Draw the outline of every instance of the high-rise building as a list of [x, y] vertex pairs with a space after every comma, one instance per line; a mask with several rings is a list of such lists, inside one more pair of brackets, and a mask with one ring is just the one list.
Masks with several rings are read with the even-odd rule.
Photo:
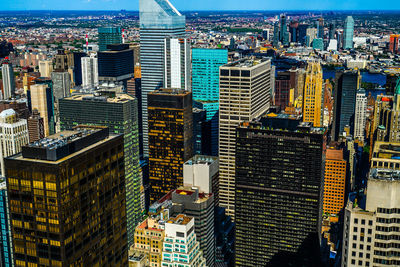
[[317, 29], [317, 38], [324, 39], [324, 20], [321, 16], [318, 20]]
[[108, 128], [104, 127], [81, 126], [69, 131], [64, 131], [23, 147], [21, 152], [5, 159], [9, 200], [14, 250], [15, 266], [33, 266], [37, 265], [58, 266], [128, 266], [128, 254], [126, 227], [125, 192], [123, 137], [119, 135], [109, 135]]
[[167, 37], [180, 38], [185, 38], [185, 16], [181, 15], [169, 1], [165, 0], [139, 0], [140, 31], [140, 56], [141, 64], [142, 86], [142, 108], [143, 130], [143, 136], [144, 156], [148, 157], [149, 152], [148, 147], [148, 111], [147, 107], [148, 102], [147, 97], [148, 93], [160, 88], [165, 87], [164, 83], [164, 66], [165, 62], [164, 55], [164, 42]]
[[315, 39], [317, 38], [318, 32], [316, 28], [309, 28], [309, 26], [306, 30], [306, 44], [307, 46], [311, 46], [314, 40]]
[[98, 71], [98, 61], [96, 57], [95, 56], [91, 56], [89, 57], [82, 57], [81, 60], [81, 67], [82, 87], [85, 88], [92, 88], [98, 85], [99, 84]]
[[289, 106], [290, 98], [290, 90], [292, 89], [296, 89], [296, 82], [297, 77], [296, 76], [297, 72], [293, 71], [280, 71], [282, 72], [278, 72], [276, 77], [275, 78], [275, 88], [274, 101], [274, 105], [278, 106], [282, 109], [280, 110], [285, 110], [286, 107]]
[[354, 137], [355, 139], [359, 139], [360, 141], [364, 141], [366, 122], [367, 114], [366, 115], [367, 107], [367, 98], [365, 90], [361, 89], [360, 88], [357, 92], [356, 97], [356, 102], [354, 120]]
[[192, 51], [192, 90], [193, 98], [195, 102], [194, 105], [198, 108], [206, 110], [206, 114], [207, 120], [211, 122], [211, 155], [216, 156], [218, 155], [218, 130], [219, 118], [218, 114], [219, 108], [219, 67], [227, 63], [228, 61], [228, 51], [225, 49], [214, 49], [194, 48]]
[[71, 95], [71, 81], [69, 72], [60, 72], [56, 71], [51, 73], [51, 79], [53, 83], [52, 91], [54, 98], [54, 112], [55, 126], [55, 130], [57, 133], [60, 129], [59, 112], [59, 100], [65, 97], [67, 97]]
[[324, 42], [322, 38], [317, 38], [313, 39], [312, 43], [312, 47], [313, 49], [317, 49], [323, 51], [324, 49]]
[[214, 225], [214, 194], [202, 192], [201, 188], [191, 185], [187, 187], [180, 187], [173, 192], [172, 191], [171, 198], [174, 209], [173, 208], [174, 213], [184, 214], [188, 216], [194, 217], [195, 233], [200, 244], [200, 249], [203, 253], [203, 255], [206, 260], [206, 266], [215, 266], [215, 261], [216, 259], [215, 254], [216, 246], [215, 248]]
[[175, 189], [183, 185], [183, 164], [193, 156], [192, 96], [191, 92], [177, 89], [167, 89], [161, 88], [148, 94], [148, 111], [149, 155], [149, 175], [151, 191], [150, 196], [151, 203], [161, 198], [166, 194]]
[[376, 141], [374, 145], [372, 152], [371, 163], [371, 168], [381, 168], [395, 170], [400, 170], [400, 142], [386, 142]]
[[236, 233], [235, 250], [236, 258], [235, 262], [236, 266], [318, 266], [319, 250], [319, 237], [321, 229], [323, 190], [324, 180], [323, 176], [326, 133], [326, 128], [314, 128], [311, 123], [301, 122], [301, 118], [292, 115], [270, 113], [260, 117], [251, 122], [244, 122], [237, 128], [236, 149], [235, 213]]
[[206, 110], [200, 109], [193, 107], [193, 135], [194, 155], [211, 155], [211, 122], [207, 120], [206, 115]]
[[297, 21], [293, 21], [291, 22], [290, 22], [289, 26], [290, 38], [290, 42], [294, 42], [294, 43], [298, 42], [298, 30], [299, 22]]
[[0, 112], [1, 112], [7, 109], [12, 109], [17, 113], [18, 117], [19, 118], [28, 119], [29, 117], [30, 111], [28, 107], [27, 106], [26, 99], [15, 99], [11, 100], [4, 100], [0, 101]]
[[4, 99], [5, 100], [15, 96], [15, 80], [13, 68], [12, 63], [7, 59], [3, 61], [2, 66], [2, 76], [3, 86], [2, 99]]
[[57, 53], [54, 58], [54, 70], [58, 72], [68, 72], [69, 66], [70, 64], [68, 55], [66, 54], [64, 49], [59, 49], [58, 48]]
[[141, 195], [142, 179], [140, 171], [139, 158], [138, 116], [137, 115], [137, 102], [135, 98], [126, 94], [118, 94], [114, 96], [109, 96], [105, 95], [95, 96], [87, 94], [88, 95], [80, 95], [62, 99], [60, 101], [60, 115], [61, 129], [66, 130], [80, 124], [108, 126], [112, 133], [123, 134], [124, 140], [125, 179], [126, 195], [127, 226], [128, 240], [129, 245], [133, 245], [133, 237], [135, 228], [142, 218], [143, 210], [141, 204]]
[[162, 266], [179, 265], [197, 267], [206, 267], [206, 261], [201, 250], [199, 249], [200, 245], [196, 238], [196, 234], [194, 231], [194, 218], [181, 214], [177, 216], [169, 218], [165, 223], [165, 234], [163, 246], [162, 259]]
[[354, 199], [349, 200], [345, 209], [343, 233], [342, 262], [342, 267], [357, 266], [400, 266], [400, 259], [397, 252], [400, 242], [396, 234], [400, 226], [400, 216], [398, 209], [400, 202], [399, 196], [400, 194], [400, 172], [396, 170], [384, 168], [372, 169], [370, 170], [365, 198], [357, 201]]
[[164, 58], [165, 62], [164, 69], [164, 81], [163, 83], [165, 88], [170, 88], [183, 89], [191, 92], [191, 54], [190, 45], [191, 47], [190, 39], [185, 38], [181, 38], [167, 37], [164, 41]]
[[347, 179], [346, 175], [347, 171], [347, 163], [344, 158], [344, 154], [343, 150], [333, 143], [328, 148], [326, 151], [325, 169], [324, 192], [323, 208], [323, 212], [332, 215], [339, 215], [339, 212], [343, 209], [345, 205], [346, 185]]
[[354, 20], [352, 16], [347, 16], [346, 20], [345, 21], [344, 29], [343, 33], [344, 37], [343, 42], [343, 48], [346, 49], [351, 49], [354, 47], [353, 44], [354, 26]]
[[332, 133], [333, 131], [333, 138], [337, 141], [339, 137], [343, 132], [346, 126], [350, 126], [350, 133], [353, 134], [354, 132], [354, 120], [356, 101], [356, 95], [360, 85], [360, 79], [361, 77], [358, 71], [346, 71], [344, 72], [336, 72], [335, 82], [334, 113], [334, 119]]
[[27, 121], [24, 119], [19, 119], [16, 113], [13, 109], [9, 109], [1, 112], [0, 115], [0, 145], [1, 143], [0, 154], [1, 176], [6, 176], [5, 171], [4, 158], [19, 153], [21, 150], [23, 145], [27, 144], [29, 142], [29, 138], [27, 126]]
[[122, 42], [122, 33], [121, 28], [117, 27], [101, 27], [99, 28], [98, 29], [98, 39], [99, 51], [106, 51], [107, 49], [107, 45], [117, 44], [121, 44]]
[[41, 77], [45, 77], [49, 78], [51, 77], [51, 73], [53, 70], [53, 64], [51, 60], [41, 60], [43, 61], [39, 61], [39, 70]]
[[107, 45], [108, 50], [104, 51], [98, 52], [97, 56], [98, 58], [98, 78], [100, 82], [123, 83], [125, 88], [128, 80], [134, 77], [133, 54], [133, 50], [129, 48], [129, 44], [117, 44], [115, 45]]
[[278, 47], [280, 38], [279, 37], [279, 23], [277, 22], [274, 23], [274, 28], [273, 43], [273, 47], [277, 48]]
[[394, 54], [398, 54], [400, 51], [400, 45], [399, 47], [400, 40], [400, 34], [392, 34], [391, 36], [390, 34], [389, 47], [389, 51], [393, 53]]
[[322, 69], [320, 63], [316, 62], [309, 62], [306, 70], [305, 77], [305, 83], [303, 97], [303, 103], [302, 107], [303, 111], [303, 122], [312, 122], [314, 127], [321, 127], [323, 124], [323, 108], [322, 104], [324, 99], [322, 87], [323, 83], [322, 74]]
[[287, 30], [287, 20], [286, 15], [282, 14], [280, 17], [280, 39], [281, 43], [285, 46], [289, 45], [289, 32]]
[[87, 54], [83, 52], [79, 52], [75, 51], [72, 56], [73, 60], [73, 77], [75, 86], [81, 86], [82, 84], [82, 64], [81, 60], [82, 58], [87, 56]]
[[335, 39], [335, 37], [336, 27], [335, 22], [331, 22], [329, 25], [329, 40]]
[[306, 42], [307, 30], [309, 26], [308, 24], [299, 24], [298, 27], [298, 42], [302, 44], [302, 45], [306, 45]]
[[0, 239], [1, 244], [0, 247], [0, 266], [9, 267], [14, 266], [13, 261], [13, 252], [12, 239], [10, 222], [11, 220], [9, 212], [8, 196], [6, 183], [4, 179], [0, 179], [0, 228], [1, 226]]
[[55, 128], [54, 108], [53, 95], [52, 88], [45, 84], [37, 84], [31, 86], [28, 95], [28, 100], [31, 104], [32, 111], [35, 109], [37, 109], [43, 118], [44, 128], [44, 135], [47, 136], [55, 132], [54, 128]]
[[220, 202], [221, 206], [227, 208], [227, 215], [234, 215], [235, 195], [235, 145], [236, 128], [241, 121], [249, 121], [259, 116], [268, 110], [270, 105], [270, 97], [273, 79], [272, 78], [275, 74], [271, 67], [271, 63], [270, 59], [245, 58], [239, 61], [225, 65], [220, 67], [220, 92], [219, 133], [220, 182]]
[[39, 112], [36, 108], [32, 110], [32, 115], [28, 118], [27, 122], [29, 137], [29, 142], [31, 143], [39, 140], [44, 138], [45, 137], [44, 126], [44, 122], [43, 117], [41, 117]]

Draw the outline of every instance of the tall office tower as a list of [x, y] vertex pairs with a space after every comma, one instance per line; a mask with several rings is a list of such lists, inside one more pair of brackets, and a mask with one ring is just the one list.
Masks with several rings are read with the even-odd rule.
[[324, 20], [321, 16], [318, 20], [317, 27], [317, 38], [325, 39], [324, 38]]
[[275, 78], [275, 95], [274, 99], [275, 101], [274, 105], [279, 106], [280, 106], [281, 110], [285, 110], [286, 107], [289, 106], [290, 98], [290, 90], [292, 89], [294, 90], [296, 86], [296, 81], [297, 77], [296, 76], [297, 72], [291, 71], [280, 71], [282, 72], [278, 72], [276, 77]]
[[270, 29], [263, 29], [262, 33], [262, 37], [265, 41], [269, 41], [270, 37], [269, 39], [270, 35]]
[[219, 67], [228, 63], [228, 49], [212, 49], [194, 48], [192, 51], [192, 88], [193, 100], [195, 101], [194, 105], [198, 108], [206, 110], [207, 120], [211, 122], [211, 155], [216, 156], [218, 155], [218, 146], [219, 108]]
[[98, 39], [99, 51], [106, 51], [107, 49], [107, 45], [117, 44], [121, 44], [122, 42], [122, 33], [121, 28], [117, 27], [101, 27], [99, 28], [98, 29]]
[[125, 187], [123, 137], [119, 135], [109, 135], [107, 127], [97, 127], [81, 126], [69, 131], [64, 131], [23, 147], [21, 153], [5, 159], [11, 218], [16, 218], [11, 221], [14, 250], [15, 266], [33, 266], [37, 265], [58, 266], [128, 266], [125, 199]]
[[150, 202], [152, 203], [178, 187], [183, 185], [183, 164], [193, 156], [193, 135], [192, 112], [192, 95], [189, 91], [174, 89], [166, 89], [162, 88], [149, 93], [148, 98], [148, 112], [149, 156], [149, 175], [151, 191], [150, 194]]
[[303, 97], [303, 103], [302, 107], [303, 111], [303, 122], [312, 122], [314, 127], [321, 127], [323, 123], [323, 108], [322, 103], [324, 98], [323, 95], [322, 85], [323, 83], [322, 74], [322, 69], [320, 63], [316, 62], [309, 62], [306, 70], [305, 79], [305, 83]]
[[43, 117], [41, 117], [39, 112], [36, 108], [32, 110], [32, 115], [28, 118], [27, 122], [29, 137], [29, 142], [31, 143], [44, 138], [45, 137], [44, 126], [44, 122]]
[[75, 86], [79, 86], [82, 85], [82, 65], [81, 60], [82, 58], [87, 56], [87, 54], [83, 52], [76, 52], [76, 51], [72, 53], [73, 63], [73, 74]]
[[339, 148], [336, 143], [331, 143], [326, 151], [325, 168], [324, 189], [323, 212], [332, 215], [339, 215], [340, 211], [344, 208], [345, 204], [346, 187], [347, 179], [346, 175], [347, 171], [347, 162], [344, 158], [344, 154], [343, 149]]
[[307, 38], [306, 40], [306, 44], [307, 46], [311, 46], [313, 42], [317, 37], [318, 32], [316, 28], [307, 28], [306, 33]]
[[356, 100], [354, 124], [354, 138], [359, 140], [363, 142], [365, 136], [364, 134], [366, 123], [367, 114], [366, 116], [367, 107], [367, 98], [365, 90], [361, 89], [357, 90]]
[[284, 46], [290, 45], [289, 44], [289, 34], [287, 30], [287, 20], [286, 15], [281, 15], [280, 18], [280, 40]]
[[[165, 234], [163, 246], [162, 261], [162, 266], [179, 265], [179, 264], [194, 267], [206, 267], [206, 261], [201, 250], [194, 231], [194, 218], [182, 214], [171, 218], [165, 222]], [[175, 248], [179, 247], [179, 249]]]
[[0, 249], [0, 266], [9, 267], [13, 267], [13, 254], [12, 237], [10, 227], [11, 217], [10, 219], [7, 189], [6, 183], [4, 179], [0, 179], [0, 225], [2, 230], [0, 234], [0, 240], [1, 244]]
[[98, 52], [97, 56], [98, 58], [98, 78], [100, 82], [123, 83], [124, 87], [126, 88], [128, 80], [134, 77], [133, 54], [133, 50], [129, 48], [129, 44], [119, 44], [117, 45], [107, 45], [107, 51]]
[[273, 47], [277, 48], [279, 44], [279, 39], [280, 41], [279, 34], [280, 30], [279, 29], [279, 23], [277, 22], [274, 23], [274, 28], [273, 43]]
[[301, 118], [283, 114], [267, 114], [256, 119], [252, 122], [244, 122], [237, 128], [236, 149], [236, 194], [235, 205], [236, 239], [235, 244], [236, 266], [317, 266], [319, 251], [319, 238], [321, 227], [323, 187], [324, 183], [323, 175], [326, 133], [326, 128], [313, 128], [311, 123], [301, 122]]
[[400, 38], [400, 34], [392, 34], [391, 36], [390, 34], [389, 47], [389, 51], [393, 53], [394, 54], [398, 54], [400, 51], [399, 47]]
[[322, 38], [315, 38], [312, 42], [312, 47], [313, 49], [317, 49], [323, 51], [324, 49], [324, 42]]
[[211, 155], [211, 122], [207, 121], [206, 114], [206, 110], [200, 109], [193, 107], [193, 137], [194, 155]]
[[64, 49], [59, 49], [58, 48], [57, 53], [54, 58], [54, 70], [60, 72], [67, 72], [69, 68], [68, 56], [65, 52]]
[[400, 74], [393, 73], [389, 73], [387, 74], [386, 75], [386, 86], [385, 84], [386, 94], [389, 95], [394, 95], [395, 89], [396, 89], [396, 85], [400, 86]]
[[39, 61], [39, 70], [41, 77], [45, 77], [49, 78], [51, 77], [51, 73], [53, 70], [53, 64], [51, 60], [41, 60], [43, 61]]
[[37, 109], [43, 118], [44, 128], [44, 135], [47, 136], [55, 132], [54, 128], [55, 128], [54, 108], [53, 95], [52, 88], [45, 84], [35, 84], [37, 85], [32, 85], [28, 93], [28, 100], [30, 101], [32, 110]]
[[342, 262], [342, 267], [355, 266], [400, 266], [400, 258], [397, 252], [400, 242], [396, 234], [400, 226], [400, 216], [398, 209], [400, 202], [399, 198], [400, 192], [400, 172], [397, 170], [382, 168], [371, 169], [366, 192], [366, 201], [349, 201], [346, 207], [344, 221], [343, 237]]
[[191, 56], [190, 45], [191, 47], [190, 39], [184, 38], [167, 37], [164, 41], [164, 61], [165, 59], [164, 68], [164, 87], [168, 88], [172, 88], [183, 89], [191, 92]]
[[271, 77], [275, 75], [271, 67], [271, 61], [267, 59], [246, 58], [239, 61], [225, 65], [220, 67], [220, 107], [219, 118], [220, 122], [219, 129], [219, 146], [220, 168], [220, 202], [221, 206], [226, 208], [228, 215], [234, 216], [235, 202], [235, 145], [236, 128], [241, 121], [249, 121], [259, 116], [268, 110], [270, 105], [271, 83]]
[[297, 21], [292, 21], [292, 23], [291, 21], [289, 25], [290, 37], [290, 41], [293, 42], [298, 42], [298, 30], [299, 22]]
[[194, 218], [195, 229], [194, 230], [200, 244], [200, 250], [202, 250], [207, 266], [215, 266], [216, 259], [215, 254], [216, 246], [215, 248], [214, 225], [214, 196], [211, 192], [207, 194], [202, 192], [201, 188], [190, 186], [186, 187], [180, 187], [172, 193], [171, 198], [173, 205], [174, 214], [184, 214]]
[[82, 87], [85, 88], [92, 88], [98, 85], [99, 84], [98, 71], [98, 59], [93, 55], [89, 56], [91, 57], [82, 57], [81, 60], [81, 67]]
[[335, 39], [335, 37], [336, 27], [335, 22], [331, 22], [329, 25], [329, 40]]
[[16, 113], [13, 109], [9, 109], [1, 112], [0, 115], [0, 141], [1, 145], [0, 154], [1, 176], [5, 176], [4, 158], [15, 154], [20, 152], [23, 146], [29, 142], [29, 138], [27, 126], [27, 121], [24, 119], [19, 119]]
[[101, 96], [95, 96], [89, 94], [60, 99], [60, 118], [62, 130], [70, 129], [78, 124], [97, 125], [108, 126], [111, 132], [119, 134], [123, 134], [124, 140], [125, 179], [126, 195], [127, 224], [128, 244], [132, 246], [135, 227], [142, 220], [141, 193], [141, 188], [142, 184], [139, 161], [139, 146], [138, 127], [137, 102], [135, 98], [125, 94], [118, 94], [113, 97]]
[[344, 37], [343, 42], [343, 48], [346, 49], [351, 49], [353, 48], [353, 44], [354, 26], [354, 18], [353, 20], [352, 16], [347, 16], [346, 20], [345, 21], [344, 29], [343, 33]]
[[56, 133], [60, 130], [59, 111], [59, 100], [65, 97], [67, 97], [71, 95], [71, 93], [70, 89], [72, 88], [71, 83], [70, 75], [69, 72], [60, 72], [56, 71], [51, 73], [51, 79], [53, 83], [53, 87], [54, 105], [54, 111], [55, 129]]
[[0, 112], [1, 112], [7, 109], [13, 109], [17, 114], [19, 118], [28, 119], [29, 117], [30, 112], [28, 107], [27, 106], [26, 99], [15, 99], [13, 100], [1, 100], [0, 103]]
[[143, 130], [143, 136], [144, 156], [148, 157], [149, 153], [148, 142], [148, 105], [147, 94], [155, 90], [164, 87], [163, 83], [164, 79], [164, 40], [168, 37], [181, 38], [185, 38], [185, 16], [181, 15], [169, 1], [165, 0], [139, 0], [140, 29], [140, 55], [141, 63], [142, 85], [142, 108]]
[[7, 59], [3, 61], [2, 66], [2, 76], [3, 86], [2, 99], [8, 99], [15, 96], [15, 80], [13, 68], [12, 63]]
[[346, 126], [350, 126], [350, 133], [353, 134], [354, 132], [354, 120], [356, 101], [356, 95], [360, 85], [361, 81], [360, 82], [361, 77], [358, 71], [347, 71], [343, 72], [336, 72], [335, 82], [334, 113], [334, 120], [332, 132], [333, 132], [333, 138], [337, 141], [339, 137], [343, 132]]
[[298, 42], [302, 44], [303, 45], [307, 44], [306, 43], [307, 30], [309, 26], [308, 24], [299, 24], [298, 27]]

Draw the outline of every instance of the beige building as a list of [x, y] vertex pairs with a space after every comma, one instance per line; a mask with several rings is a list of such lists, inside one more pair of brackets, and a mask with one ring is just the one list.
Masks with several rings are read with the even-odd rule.
[[46, 93], [47, 85], [43, 84], [38, 84], [34, 85], [31, 85], [30, 89], [31, 99], [32, 110], [37, 109], [42, 117], [43, 117], [44, 128], [44, 132], [45, 136], [49, 136], [50, 131], [49, 124], [50, 123], [48, 117], [47, 95]]
[[250, 121], [259, 116], [268, 110], [270, 105], [272, 82], [275, 74], [271, 67], [271, 61], [267, 59], [246, 58], [236, 62], [227, 64], [220, 67], [220, 100], [219, 123], [219, 143], [220, 175], [219, 196], [221, 206], [226, 208], [227, 214], [234, 217], [235, 189], [235, 159], [236, 127], [243, 121]]
[[312, 122], [314, 127], [323, 127], [323, 99], [324, 99], [322, 87], [323, 87], [323, 82], [322, 69], [320, 63], [316, 62], [309, 62], [308, 65], [305, 76], [305, 83], [303, 97], [303, 103], [302, 107], [303, 111], [303, 122]]
[[396, 170], [400, 170], [400, 143], [393, 143], [376, 141], [374, 145], [374, 148], [371, 161], [371, 168], [382, 168]]
[[53, 65], [51, 60], [42, 60], [40, 61], [39, 62], [39, 70], [41, 77], [51, 77], [51, 73], [53, 70]]

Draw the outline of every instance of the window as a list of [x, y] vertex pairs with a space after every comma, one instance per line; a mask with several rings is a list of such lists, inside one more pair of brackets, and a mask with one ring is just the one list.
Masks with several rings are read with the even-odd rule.
[[358, 230], [357, 226], [356, 228], [355, 226], [353, 229], [354, 232], [357, 232]]
[[357, 224], [358, 224], [358, 219], [356, 218], [354, 218], [354, 223]]
[[181, 232], [176, 232], [176, 236], [179, 237], [184, 238], [185, 236], [185, 234]]
[[365, 225], [365, 219], [362, 219], [361, 222], [362, 225]]

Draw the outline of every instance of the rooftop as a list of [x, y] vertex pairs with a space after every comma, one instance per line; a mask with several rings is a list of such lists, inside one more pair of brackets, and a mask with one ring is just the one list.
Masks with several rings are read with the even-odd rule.
[[95, 93], [93, 94], [84, 94], [76, 95], [69, 97], [63, 99], [68, 100], [86, 101], [97, 102], [118, 103], [124, 103], [135, 99], [135, 98], [127, 94], [118, 94], [114, 97], [110, 97], [110, 96], [103, 94]]
[[400, 172], [399, 170], [387, 169], [375, 168], [370, 170], [369, 179], [381, 180], [392, 181], [400, 181]]
[[399, 143], [379, 142], [379, 141], [375, 143], [373, 154], [373, 158], [385, 159], [389, 159], [400, 160], [400, 143]]
[[171, 217], [167, 222], [167, 223], [174, 224], [183, 225], [187, 225], [193, 218], [194, 217], [190, 217], [183, 214], [180, 214], [175, 217]]
[[190, 159], [184, 163], [186, 164], [184, 165], [188, 165], [203, 164], [210, 165], [218, 160], [218, 157], [209, 156], [205, 155], [196, 155]]
[[171, 88], [162, 88], [155, 90], [149, 93], [149, 94], [156, 95], [186, 95], [190, 93], [189, 91], [183, 89]]
[[249, 58], [246, 58], [230, 63], [223, 65], [222, 68], [228, 68], [232, 67], [243, 68], [251, 68], [262, 63], [270, 60], [270, 59], [266, 57], [260, 58], [253, 57]]

